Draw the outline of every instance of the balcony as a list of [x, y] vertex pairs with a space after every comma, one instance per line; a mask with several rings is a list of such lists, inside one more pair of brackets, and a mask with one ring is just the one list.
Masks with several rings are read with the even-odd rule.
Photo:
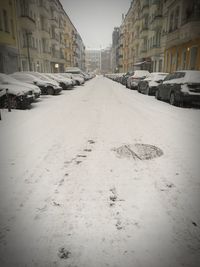
[[190, 40], [192, 40], [196, 38], [199, 38], [200, 34], [200, 21], [195, 21], [195, 20], [193, 21], [188, 21], [180, 28], [180, 32], [179, 37], [181, 41], [182, 42], [186, 42]]
[[154, 30], [155, 31], [162, 28], [163, 22], [163, 18], [161, 14], [157, 14], [159, 15], [155, 15], [151, 22], [151, 30]]
[[149, 8], [149, 1], [148, 0], [145, 0], [141, 1], [141, 11], [143, 12], [148, 10]]
[[143, 25], [143, 26], [140, 32], [140, 38], [143, 38], [147, 36], [148, 34], [149, 29], [147, 25]]
[[169, 32], [167, 35], [166, 42], [166, 48], [177, 45], [177, 44], [181, 42], [180, 39], [180, 31], [178, 28], [177, 30]]
[[25, 29], [32, 31], [34, 31], [36, 27], [36, 25], [35, 20], [28, 15], [26, 14], [21, 14], [20, 19], [20, 23], [22, 28]]

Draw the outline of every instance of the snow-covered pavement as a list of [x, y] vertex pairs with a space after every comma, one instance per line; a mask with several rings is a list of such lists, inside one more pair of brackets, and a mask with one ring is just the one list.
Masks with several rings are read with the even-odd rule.
[[[97, 77], [84, 85], [69, 91], [64, 91], [58, 96], [43, 96], [39, 102], [34, 104], [31, 110], [22, 111], [2, 112], [2, 119], [0, 126], [0, 266], [24, 267], [34, 266], [45, 267], [49, 266], [82, 267], [175, 267], [183, 266], [200, 267], [200, 136], [200, 110], [174, 107], [168, 104], [127, 89], [123, 86], [103, 77]], [[145, 155], [157, 157], [144, 160]]]

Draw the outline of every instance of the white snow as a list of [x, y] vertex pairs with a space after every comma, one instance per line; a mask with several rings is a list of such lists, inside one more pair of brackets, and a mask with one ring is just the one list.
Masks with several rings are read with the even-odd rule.
[[[140, 94], [108, 79], [100, 76], [73, 90], [63, 92], [58, 96], [44, 96], [29, 110], [23, 111], [19, 110], [9, 113], [5, 110], [1, 111], [2, 119], [0, 123], [0, 235], [0, 266], [29, 266], [114, 267], [177, 267], [181, 266], [196, 267], [200, 266], [200, 211], [199, 207], [200, 193], [199, 163], [200, 153], [200, 109], [179, 108], [157, 100], [153, 97]], [[120, 156], [116, 155], [116, 149], [125, 146], [131, 148], [138, 144], [147, 144], [155, 146], [163, 151], [163, 155], [149, 160], [142, 160], [125, 155]]]

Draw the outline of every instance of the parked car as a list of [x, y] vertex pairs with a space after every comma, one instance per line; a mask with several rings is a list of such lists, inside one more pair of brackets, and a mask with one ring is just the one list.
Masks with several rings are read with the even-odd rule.
[[71, 73], [72, 78], [76, 81], [76, 85], [82, 85], [86, 82], [85, 81], [82, 75], [80, 74], [75, 74]]
[[172, 105], [182, 105], [194, 103], [200, 103], [200, 71], [190, 70], [183, 70], [181, 71], [177, 71], [167, 75], [163, 82], [157, 87], [156, 94], [156, 98], [160, 100], [168, 101]]
[[59, 73], [62, 77], [71, 79], [72, 81], [72, 85], [75, 86], [77, 84], [76, 81], [70, 73]]
[[156, 90], [157, 86], [161, 83], [168, 74], [169, 73], [155, 72], [154, 73], [150, 73], [150, 76], [149, 76], [143, 80], [141, 80], [138, 84], [138, 92], [149, 95], [155, 95]]
[[34, 101], [35, 97], [31, 88], [27, 85], [23, 83], [21, 83], [16, 80], [8, 75], [0, 73], [0, 107], [3, 108], [8, 108], [8, 106], [13, 109], [24, 109], [29, 108], [31, 103]]
[[134, 71], [130, 71], [128, 72], [122, 76], [121, 81], [121, 83], [127, 87], [127, 82], [128, 78], [134, 74]]
[[66, 78], [60, 75], [61, 74], [53, 73], [45, 73], [45, 77], [46, 76], [54, 80], [59, 83], [59, 84], [62, 88], [63, 90], [67, 89], [71, 89], [73, 85], [73, 83], [72, 79], [66, 77]]
[[137, 89], [138, 85], [139, 82], [149, 76], [150, 76], [150, 75], [149, 71], [145, 70], [135, 70], [133, 74], [133, 75], [130, 76], [127, 80], [126, 87], [132, 89]]
[[47, 94], [51, 95], [60, 93], [62, 90], [62, 89], [58, 84], [57, 82], [45, 79], [39, 77], [39, 75], [34, 75], [33, 73], [25, 72], [16, 72], [11, 75], [12, 77], [17, 79], [17, 80], [31, 84], [34, 84], [38, 86], [41, 90], [42, 94]]

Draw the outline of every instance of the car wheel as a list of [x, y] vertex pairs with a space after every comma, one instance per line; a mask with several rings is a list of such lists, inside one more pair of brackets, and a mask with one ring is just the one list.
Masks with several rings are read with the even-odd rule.
[[8, 95], [8, 98], [6, 97], [5, 96], [2, 102], [2, 106], [3, 108], [7, 108], [10, 107], [12, 109], [17, 109], [18, 107], [18, 102], [16, 96], [12, 95]]
[[178, 104], [175, 97], [175, 94], [172, 92], [170, 95], [170, 101], [169, 99], [170, 104], [175, 106], [176, 105]]
[[155, 94], [155, 98], [158, 100], [160, 100], [159, 91], [160, 90], [156, 90]]
[[54, 89], [51, 87], [47, 87], [47, 94], [49, 95], [53, 95], [54, 93]]
[[137, 89], [137, 90], [140, 94], [141, 93], [140, 86], [138, 84]]

